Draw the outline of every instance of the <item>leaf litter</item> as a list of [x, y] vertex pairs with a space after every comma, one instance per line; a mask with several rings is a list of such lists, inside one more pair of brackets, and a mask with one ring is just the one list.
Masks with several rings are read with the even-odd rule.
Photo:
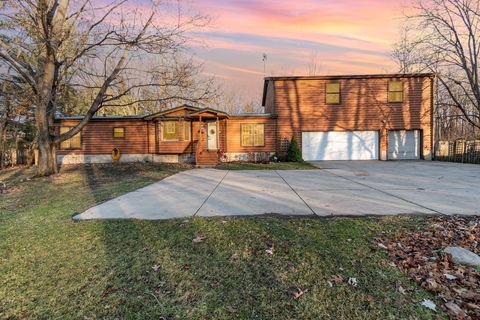
[[[396, 236], [390, 237], [384, 234], [374, 240], [376, 247], [385, 251], [395, 266], [414, 279], [417, 284], [436, 295], [439, 301], [436, 305], [432, 300], [424, 300], [420, 304], [435, 311], [437, 306], [446, 312], [451, 319], [480, 319], [480, 270], [475, 268], [452, 263], [451, 255], [442, 251], [447, 246], [458, 246], [469, 250], [477, 254], [480, 254], [480, 216], [443, 216], [433, 218], [430, 223], [415, 231], [401, 230]], [[399, 288], [400, 293], [405, 290]]]

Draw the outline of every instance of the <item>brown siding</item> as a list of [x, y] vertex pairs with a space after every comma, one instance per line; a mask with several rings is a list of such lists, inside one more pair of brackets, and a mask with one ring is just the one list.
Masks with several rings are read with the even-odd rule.
[[[148, 153], [148, 148], [147, 123], [141, 120], [136, 120], [128, 119], [126, 120], [93, 120], [84, 127], [81, 134], [82, 144], [81, 149], [73, 150], [64, 150], [58, 149], [58, 154], [61, 155], [73, 153], [78, 154], [110, 154], [115, 147], [120, 149], [123, 154], [144, 154]], [[113, 138], [113, 127], [125, 127], [125, 138]], [[80, 121], [76, 120], [62, 120], [57, 123], [58, 126], [74, 126]]]
[[[275, 119], [268, 117], [260, 117], [233, 117], [227, 120], [227, 145], [226, 152], [275, 152]], [[260, 147], [241, 147], [241, 123], [263, 123], [265, 127], [264, 126], [265, 145]]]
[[427, 77], [413, 77], [409, 78], [401, 78], [404, 83], [404, 103], [387, 103], [388, 78], [339, 79], [341, 86], [341, 103], [337, 105], [326, 105], [325, 100], [325, 83], [332, 80], [317, 79], [307, 80], [275, 80], [275, 112], [278, 117], [277, 147], [279, 148], [283, 139], [289, 139], [294, 135], [301, 145], [301, 131], [342, 131], [365, 130], [379, 130], [381, 138], [380, 151], [386, 151], [387, 145], [387, 139], [386, 134], [388, 129], [423, 129], [423, 137], [424, 151], [428, 153], [431, 149], [431, 79]]
[[275, 88], [274, 81], [270, 80], [271, 81], [267, 81], [267, 83], [265, 99], [264, 105], [265, 109], [265, 113], [274, 113], [274, 104], [275, 92]]

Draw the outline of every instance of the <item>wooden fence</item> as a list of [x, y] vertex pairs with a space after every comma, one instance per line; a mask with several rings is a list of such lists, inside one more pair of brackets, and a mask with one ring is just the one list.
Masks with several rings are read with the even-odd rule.
[[435, 146], [435, 160], [442, 161], [465, 163], [480, 164], [480, 140], [458, 140], [454, 141], [438, 141]]

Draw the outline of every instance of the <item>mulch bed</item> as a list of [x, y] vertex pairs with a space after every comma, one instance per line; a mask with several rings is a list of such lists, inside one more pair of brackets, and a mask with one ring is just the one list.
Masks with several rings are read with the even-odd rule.
[[384, 236], [375, 239], [377, 245], [385, 249], [393, 263], [403, 272], [415, 279], [416, 283], [428, 290], [437, 294], [438, 298], [437, 302], [447, 313], [452, 319], [480, 319], [480, 269], [459, 265], [452, 263], [450, 254], [442, 253], [444, 248], [450, 246], [462, 247], [478, 254], [480, 253], [480, 216], [474, 216], [466, 217], [454, 216], [433, 217], [430, 224], [418, 231], [403, 230], [396, 236], [392, 238]]

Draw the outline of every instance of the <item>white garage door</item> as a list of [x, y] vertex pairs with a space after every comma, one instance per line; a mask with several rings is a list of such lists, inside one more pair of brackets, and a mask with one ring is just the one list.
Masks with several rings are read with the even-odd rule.
[[388, 132], [388, 159], [393, 160], [420, 159], [420, 130], [393, 130]]
[[308, 161], [319, 160], [374, 160], [378, 159], [379, 139], [377, 131], [363, 131], [335, 132], [332, 131], [328, 132], [302, 132], [302, 151], [303, 159]]

